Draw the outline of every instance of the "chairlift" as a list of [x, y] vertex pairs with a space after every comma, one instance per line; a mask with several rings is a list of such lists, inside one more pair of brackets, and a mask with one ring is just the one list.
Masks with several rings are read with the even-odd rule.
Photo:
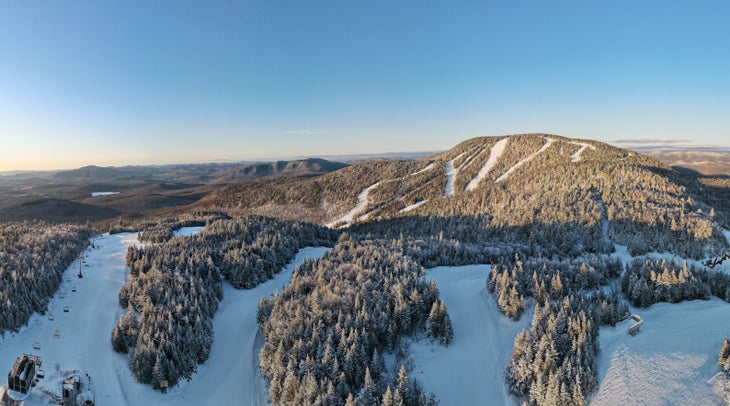
[[63, 309], [63, 312], [69, 312], [70, 310], [69, 306], [67, 305], [65, 305]]
[[73, 286], [72, 286], [71, 290], [72, 292], [76, 292], [77, 291], [77, 287], [75, 285]]
[[53, 313], [49, 313], [48, 316], [48, 320], [49, 320], [53, 321], [55, 318], [54, 314]]
[[57, 328], [56, 328], [53, 333], [53, 337], [56, 338], [60, 338], [60, 336], [61, 334], [59, 329]]
[[36, 339], [33, 344], [33, 348], [37, 350], [41, 348], [40, 341], [37, 339]]

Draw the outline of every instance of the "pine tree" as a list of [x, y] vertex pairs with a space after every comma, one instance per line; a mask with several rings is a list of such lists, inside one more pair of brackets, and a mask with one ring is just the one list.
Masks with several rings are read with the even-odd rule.
[[406, 368], [404, 364], [401, 364], [397, 377], [396, 384], [396, 389], [394, 395], [394, 404], [397, 396], [399, 398], [406, 404], [411, 404], [412, 392], [410, 383], [410, 379]]
[[346, 406], [357, 406], [360, 404], [359, 403], [356, 397], [354, 397], [352, 393], [349, 393], [346, 400], [345, 405]]
[[365, 377], [362, 391], [361, 400], [361, 406], [376, 406], [378, 397], [376, 385], [371, 376], [369, 367], [366, 367]]
[[394, 406], [394, 402], [393, 393], [390, 386], [389, 384], [385, 392], [382, 397], [382, 399], [381, 406]]
[[719, 355], [718, 365], [721, 367], [725, 366], [726, 361], [730, 355], [730, 339], [729, 341], [727, 336], [723, 340]]
[[448, 346], [452, 340], [454, 335], [453, 330], [452, 324], [444, 302], [440, 300], [439, 310], [441, 314], [441, 329], [442, 335], [440, 341], [442, 345]]

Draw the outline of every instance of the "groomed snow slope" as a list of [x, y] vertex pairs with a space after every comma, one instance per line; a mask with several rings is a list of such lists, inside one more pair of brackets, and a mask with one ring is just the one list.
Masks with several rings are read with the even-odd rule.
[[481, 168], [476, 177], [469, 182], [465, 189], [467, 191], [471, 191], [476, 189], [481, 182], [491, 170], [497, 162], [503, 153], [506, 146], [510, 138], [505, 138], [493, 144], [495, 145], [490, 149], [490, 154], [488, 159], [482, 168]]
[[593, 150], [597, 149], [593, 145], [585, 143], [575, 142], [571, 141], [568, 143], [581, 146], [581, 148], [574, 154], [570, 157], [572, 162], [579, 162], [581, 159], [581, 155], [583, 151], [587, 148], [591, 148]]
[[723, 405], [721, 394], [721, 377], [717, 362], [720, 346], [724, 337], [730, 335], [730, 304], [713, 297], [710, 301], [695, 300], [676, 304], [659, 303], [645, 309], [631, 309], [643, 318], [644, 322], [640, 332], [632, 338], [626, 330], [633, 321], [628, 319], [614, 327], [601, 327], [599, 337], [601, 352], [599, 356], [599, 388], [591, 400], [590, 405], [682, 405], [686, 404]]
[[423, 204], [424, 204], [428, 201], [426, 200], [422, 200], [403, 208], [399, 210], [399, 213], [403, 213], [408, 212], [417, 208]]
[[458, 267], [440, 267], [429, 270], [428, 276], [436, 281], [441, 297], [445, 302], [453, 325], [454, 339], [448, 347], [422, 342], [414, 343], [409, 350], [415, 359], [415, 368], [412, 375], [423, 383], [425, 389], [434, 393], [442, 405], [498, 405], [517, 404], [517, 399], [510, 395], [506, 386], [502, 366], [509, 362], [514, 340], [518, 332], [527, 326], [532, 318], [531, 310], [524, 313], [519, 322], [512, 322], [500, 313], [494, 300], [487, 292], [485, 282], [490, 269], [490, 265], [471, 265]]
[[358, 202], [355, 207], [348, 212], [344, 215], [332, 221], [325, 226], [332, 228], [343, 222], [345, 223], [342, 227], [347, 227], [353, 222], [357, 215], [364, 211], [367, 206], [369, 202], [368, 197], [369, 192], [376, 187], [379, 186], [380, 182], [378, 182], [368, 187], [363, 189], [358, 196]]
[[447, 162], [446, 163], [445, 167], [447, 178], [444, 197], [448, 197], [453, 196], [455, 192], [454, 188], [454, 184], [456, 176], [458, 172], [458, 168], [454, 166], [455, 161], [465, 154], [463, 153], [452, 160]]
[[[129, 380], [134, 383], [124, 359], [113, 351], [110, 340], [112, 328], [119, 312], [118, 295], [120, 289], [125, 282], [127, 273], [125, 256], [129, 245], [138, 243], [136, 234], [125, 233], [98, 237], [92, 240], [96, 248], [90, 248], [84, 253], [88, 267], [82, 266], [83, 278], [77, 278], [78, 261], [74, 262], [64, 273], [64, 280], [59, 290], [49, 304], [49, 312], [55, 316], [52, 321], [45, 315], [36, 314], [31, 317], [29, 324], [21, 329], [19, 333], [5, 336], [0, 342], [0, 367], [2, 371], [9, 370], [16, 357], [26, 352], [40, 355], [43, 359], [43, 367], [49, 376], [58, 365], [62, 370], [81, 369], [92, 377], [96, 392], [97, 404], [122, 405], [131, 403], [125, 400], [125, 392], [119, 378], [126, 374]], [[39, 395], [37, 387], [25, 402], [26, 406], [49, 404], [48, 399]], [[38, 387], [49, 387], [59, 394], [61, 389], [42, 379]], [[32, 347], [35, 339], [39, 340], [41, 347], [38, 351]], [[61, 336], [54, 339], [54, 332], [57, 328]], [[69, 312], [62, 311], [67, 304]], [[71, 292], [74, 285], [78, 291]]]
[[[78, 262], [73, 263], [64, 273], [64, 281], [55, 297], [50, 302], [49, 308], [55, 319], [50, 321], [47, 315], [33, 314], [28, 325], [15, 334], [6, 334], [0, 341], [0, 367], [2, 371], [9, 370], [16, 357], [28, 352], [42, 356], [47, 378], [41, 381], [25, 402], [25, 406], [51, 405], [50, 399], [40, 394], [40, 389], [47, 388], [59, 393], [58, 382], [49, 382], [57, 364], [61, 370], [80, 370], [91, 375], [98, 405], [264, 405], [268, 403], [268, 394], [259, 372], [256, 316], [260, 299], [269, 297], [289, 282], [293, 269], [307, 258], [319, 258], [326, 252], [326, 248], [304, 248], [297, 253], [296, 258], [272, 279], [250, 290], [236, 290], [224, 281], [224, 298], [213, 320], [215, 335], [209, 360], [198, 366], [198, 371], [190, 381], [184, 381], [164, 394], [136, 382], [128, 367], [128, 355], [113, 352], [110, 338], [114, 323], [121, 313], [118, 301], [119, 290], [125, 282], [128, 272], [125, 259], [128, 245], [138, 244], [136, 234], [124, 233], [93, 238], [95, 246], [85, 252], [87, 266], [82, 267], [84, 278], [77, 279]], [[179, 230], [179, 235], [189, 235], [202, 229], [190, 227]], [[33, 350], [34, 339], [40, 340], [41, 350]], [[60, 332], [60, 338], [52, 337], [56, 327]], [[62, 312], [65, 305], [69, 305], [69, 312]], [[72, 286], [77, 288], [76, 292], [71, 291]]]
[[322, 257], [328, 249], [321, 247], [309, 247], [300, 250], [293, 261], [272, 279], [249, 290], [237, 290], [224, 281], [224, 298], [217, 311], [213, 322], [215, 335], [209, 359], [200, 366], [190, 382], [183, 382], [179, 388], [173, 388], [164, 399], [157, 399], [161, 396], [155, 392], [156, 398], [139, 399], [144, 402], [155, 402], [137, 404], [242, 405], [267, 405], [269, 396], [265, 383], [259, 372], [259, 363], [258, 352], [262, 343], [256, 340], [259, 329], [256, 318], [260, 299], [269, 297], [289, 283], [293, 270], [306, 260]]
[[414, 176], [419, 174], [430, 170], [433, 169], [434, 165], [434, 163], [432, 162], [427, 165], [427, 166], [420, 170], [409, 175], [407, 176]]
[[544, 139], [545, 143], [540, 149], [519, 162], [510, 168], [503, 174], [495, 180], [495, 184], [505, 180], [510, 174], [523, 165], [533, 159], [538, 155], [546, 150], [551, 146], [554, 141], [555, 140], [551, 138], [547, 137]]

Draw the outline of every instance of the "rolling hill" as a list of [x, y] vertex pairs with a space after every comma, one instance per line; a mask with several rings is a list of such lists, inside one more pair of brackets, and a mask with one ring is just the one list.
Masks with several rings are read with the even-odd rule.
[[11, 173], [0, 176], [0, 220], [26, 220], [41, 219], [54, 222], [94, 222], [111, 219], [120, 215], [135, 214], [190, 205], [209, 193], [230, 183], [262, 178], [285, 177], [305, 177], [321, 175], [348, 166], [341, 163], [312, 158], [303, 160], [234, 164], [225, 163], [111, 167], [87, 166], [72, 170], [49, 172], [33, 172]]
[[552, 235], [556, 245], [580, 245], [593, 251], [601, 251], [602, 239], [629, 246], [637, 252], [649, 250], [678, 251], [700, 258], [703, 250], [725, 242], [715, 224], [730, 225], [725, 214], [709, 205], [722, 189], [713, 191], [650, 157], [595, 141], [571, 139], [545, 133], [496, 137], [481, 137], [465, 141], [443, 153], [412, 161], [379, 161], [356, 164], [318, 177], [264, 179], [235, 183], [215, 191], [196, 203], [195, 207], [222, 208], [240, 213], [251, 213], [324, 224], [337, 228], [350, 227], [394, 237], [401, 233], [414, 237], [426, 238], [437, 235], [468, 241], [498, 239], [521, 240], [525, 233]]

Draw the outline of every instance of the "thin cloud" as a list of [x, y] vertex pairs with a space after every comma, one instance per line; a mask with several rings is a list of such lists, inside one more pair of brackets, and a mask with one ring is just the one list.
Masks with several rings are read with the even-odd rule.
[[692, 142], [688, 140], [676, 139], [622, 139], [620, 140], [614, 140], [613, 143], [624, 144], [670, 144], [687, 143]]
[[286, 130], [288, 131], [284, 131], [281, 133], [288, 135], [316, 135], [323, 134], [323, 132], [321, 131], [307, 130]]

